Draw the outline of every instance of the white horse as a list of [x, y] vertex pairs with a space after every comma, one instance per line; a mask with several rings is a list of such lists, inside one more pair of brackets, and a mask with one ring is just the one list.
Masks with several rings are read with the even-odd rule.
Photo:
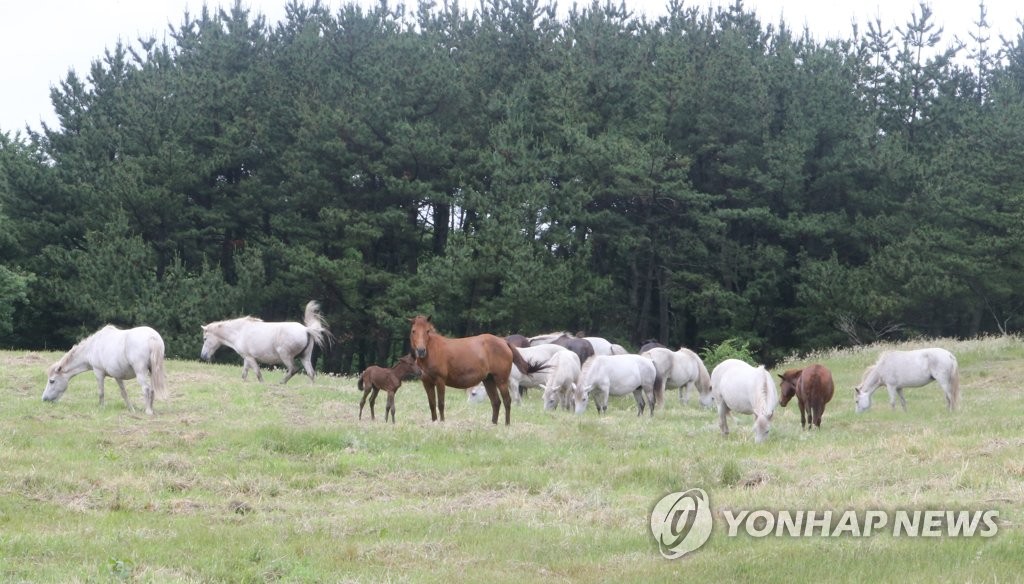
[[571, 351], [567, 350], [554, 354], [548, 362], [549, 372], [543, 395], [544, 406], [546, 410], [554, 410], [560, 405], [570, 410], [572, 401], [576, 388], [576, 382], [581, 372], [581, 365], [578, 356]]
[[298, 371], [293, 361], [301, 354], [301, 361], [305, 372], [313, 383], [315, 375], [311, 360], [314, 345], [323, 348], [331, 337], [316, 301], [310, 301], [305, 308], [304, 323], [288, 322], [266, 322], [250, 316], [215, 322], [202, 326], [204, 342], [201, 352], [201, 359], [210, 360], [221, 345], [226, 345], [236, 351], [243, 359], [242, 379], [246, 381], [249, 369], [255, 370], [258, 380], [264, 380], [258, 363], [285, 365], [287, 372], [281, 383], [285, 384]]
[[662, 386], [656, 389], [656, 398], [660, 401], [668, 388], [678, 388], [679, 402], [685, 402], [684, 397], [688, 396], [687, 389], [696, 389], [702, 407], [710, 407], [712, 403], [710, 376], [703, 362], [698, 355], [689, 349], [683, 347], [676, 351], [665, 348], [653, 348], [641, 354], [652, 360], [662, 379]]
[[876, 363], [866, 369], [861, 382], [855, 389], [856, 411], [860, 413], [870, 408], [872, 394], [880, 385], [885, 385], [889, 393], [891, 407], [895, 408], [897, 396], [905, 412], [906, 406], [903, 389], [907, 387], [920, 387], [935, 379], [944, 391], [948, 409], [953, 412], [957, 407], [959, 400], [959, 383], [958, 364], [954, 355], [943, 348], [928, 348], [908, 351], [889, 351], [882, 353]]
[[595, 392], [595, 403], [599, 413], [606, 412], [609, 395], [623, 395], [633, 392], [638, 408], [638, 416], [642, 415], [645, 405], [645, 399], [653, 417], [654, 407], [654, 388], [662, 383], [652, 361], [638, 354], [594, 356], [583, 365], [574, 396], [576, 414], [585, 413], [591, 392]]
[[529, 338], [530, 345], [535, 346], [552, 343], [564, 336], [573, 339], [580, 339], [588, 341], [591, 345], [594, 351], [594, 355], [618, 355], [629, 354], [629, 351], [620, 345], [612, 343], [606, 339], [599, 337], [579, 337], [566, 331], [559, 331], [535, 336]]
[[70, 379], [76, 375], [91, 369], [97, 378], [100, 406], [104, 404], [104, 381], [107, 376], [112, 377], [118, 384], [122, 397], [131, 413], [135, 410], [128, 396], [123, 380], [137, 377], [142, 387], [146, 414], [152, 415], [154, 394], [164, 400], [167, 396], [166, 378], [164, 367], [164, 343], [159, 334], [151, 327], [140, 327], [124, 330], [108, 325], [74, 346], [47, 370], [47, 383], [42, 396], [43, 401], [57, 401], [66, 390]]
[[[516, 404], [522, 404], [522, 388], [541, 387], [546, 384], [553, 366], [546, 365], [532, 374], [524, 374], [516, 367], [512, 367], [509, 377], [509, 391]], [[517, 349], [527, 362], [533, 364], [547, 364], [557, 354], [571, 351], [558, 345], [547, 344]], [[468, 400], [472, 403], [479, 403], [488, 399], [483, 383], [479, 383], [469, 390]]]
[[763, 366], [754, 367], [738, 359], [727, 359], [715, 367], [711, 374], [712, 395], [718, 405], [721, 432], [728, 436], [727, 416], [730, 411], [754, 415], [754, 438], [756, 443], [761, 443], [767, 437], [774, 411], [778, 403], [778, 391], [773, 378]]

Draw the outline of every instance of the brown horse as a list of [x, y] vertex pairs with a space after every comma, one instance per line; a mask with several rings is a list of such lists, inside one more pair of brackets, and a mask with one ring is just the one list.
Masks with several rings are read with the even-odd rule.
[[525, 375], [539, 370], [540, 366], [531, 366], [509, 342], [502, 338], [489, 334], [460, 338], [447, 338], [439, 334], [434, 327], [429, 316], [420, 316], [411, 319], [410, 342], [416, 361], [422, 372], [421, 379], [426, 391], [433, 421], [444, 421], [445, 387], [450, 386], [467, 390], [482, 381], [492, 404], [492, 423], [497, 424], [501, 403], [505, 408], [505, 424], [509, 426], [511, 399], [508, 388], [511, 368], [514, 363]]
[[825, 406], [831, 399], [834, 393], [834, 384], [831, 372], [824, 365], [815, 364], [804, 368], [788, 370], [779, 375], [782, 380], [780, 405], [785, 407], [795, 394], [797, 398], [801, 416], [801, 427], [809, 429], [812, 423], [820, 429], [821, 419]]
[[387, 400], [385, 412], [385, 423], [390, 413], [392, 423], [395, 423], [395, 394], [402, 381], [407, 378], [412, 378], [420, 373], [414, 359], [411, 355], [403, 355], [392, 368], [385, 368], [377, 366], [370, 366], [365, 369], [357, 382], [357, 386], [363, 393], [360, 403], [360, 409], [359, 418], [361, 419], [363, 409], [369, 395], [371, 419], [375, 419], [374, 410], [375, 401], [379, 391], [383, 390], [387, 392]]

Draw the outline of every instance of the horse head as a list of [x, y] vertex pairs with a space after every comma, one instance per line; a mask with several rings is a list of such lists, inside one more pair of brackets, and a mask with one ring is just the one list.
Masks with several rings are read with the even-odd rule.
[[200, 355], [201, 359], [207, 361], [211, 360], [213, 356], [223, 343], [222, 339], [216, 334], [217, 326], [211, 325], [202, 325], [203, 337], [203, 344]]
[[862, 413], [870, 408], [871, 402], [871, 393], [868, 391], [864, 391], [861, 386], [856, 386], [854, 390], [855, 405], [856, 413]]
[[542, 398], [544, 403], [544, 407], [545, 411], [552, 411], [556, 410], [560, 402], [560, 393], [554, 388], [545, 388]]
[[421, 376], [422, 372], [416, 364], [415, 356], [411, 354], [401, 356], [396, 364], [392, 369], [400, 379], [405, 380], [414, 379]]
[[781, 378], [780, 389], [780, 399], [779, 406], [786, 407], [789, 402], [796, 394], [796, 384], [802, 371], [798, 369], [796, 370], [788, 370], [778, 376]]
[[68, 387], [70, 377], [64, 369], [59, 361], [49, 368], [47, 375], [47, 381], [42, 398], [43, 401], [50, 402], [59, 400]]
[[425, 359], [427, 356], [427, 343], [430, 334], [436, 332], [429, 316], [419, 315], [410, 320], [411, 324], [410, 337], [410, 345], [414, 356], [418, 359]]
[[580, 415], [585, 413], [589, 402], [590, 393], [593, 388], [593, 382], [589, 381], [577, 383], [573, 395], [575, 406], [575, 414]]

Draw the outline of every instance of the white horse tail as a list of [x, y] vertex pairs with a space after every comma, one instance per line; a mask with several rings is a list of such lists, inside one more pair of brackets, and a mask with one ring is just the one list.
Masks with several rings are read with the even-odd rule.
[[762, 380], [757, 389], [756, 401], [754, 411], [758, 414], [768, 419], [771, 419], [777, 404], [777, 395], [773, 395], [774, 381], [769, 372], [762, 366], [759, 367], [762, 373]]
[[149, 339], [150, 358], [149, 358], [151, 391], [152, 390], [154, 396], [162, 400], [168, 399], [169, 393], [167, 388], [165, 368], [164, 369], [165, 351], [163, 340], [158, 337]]
[[663, 377], [660, 371], [655, 366], [655, 375], [654, 384], [652, 390], [654, 403], [650, 405], [652, 409], [656, 406], [664, 403], [664, 397], [665, 387], [667, 383], [667, 377]]
[[950, 411], [956, 411], [958, 407], [960, 390], [958, 364], [956, 357], [951, 355], [952, 359], [952, 364], [949, 375], [950, 395], [949, 407]]
[[701, 395], [708, 393], [711, 389], [711, 377], [702, 359], [697, 356], [698, 372], [698, 378], [696, 382], [698, 390]]
[[328, 329], [326, 325], [326, 321], [320, 311], [320, 306], [317, 301], [311, 300], [306, 305], [304, 317], [304, 324], [313, 342], [322, 349], [334, 338]]

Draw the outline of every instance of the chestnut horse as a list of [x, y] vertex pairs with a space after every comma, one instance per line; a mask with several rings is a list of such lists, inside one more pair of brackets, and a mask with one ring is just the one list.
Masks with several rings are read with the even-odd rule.
[[444, 421], [445, 386], [467, 389], [482, 381], [492, 404], [492, 423], [497, 424], [501, 403], [505, 408], [505, 424], [510, 425], [511, 397], [509, 393], [509, 377], [513, 363], [525, 375], [539, 370], [541, 366], [531, 366], [509, 342], [502, 338], [489, 334], [460, 338], [446, 338], [436, 331], [429, 316], [420, 315], [411, 319], [410, 342], [417, 364], [421, 370], [421, 380], [426, 391], [433, 421]]
[[834, 392], [834, 384], [832, 375], [829, 369], [819, 364], [814, 364], [802, 369], [790, 369], [779, 375], [781, 382], [780, 386], [781, 394], [780, 405], [785, 407], [792, 398], [796, 395], [801, 417], [801, 427], [810, 429], [812, 423], [820, 429], [821, 420], [826, 404], [832, 399]]
[[359, 418], [361, 419], [364, 406], [369, 395], [371, 419], [375, 419], [374, 404], [379, 391], [383, 389], [387, 394], [387, 400], [385, 412], [385, 423], [390, 413], [392, 423], [395, 423], [395, 395], [403, 380], [412, 378], [420, 373], [414, 359], [411, 355], [403, 355], [392, 368], [385, 368], [374, 365], [366, 368], [360, 376], [356, 386], [364, 393], [360, 402]]

